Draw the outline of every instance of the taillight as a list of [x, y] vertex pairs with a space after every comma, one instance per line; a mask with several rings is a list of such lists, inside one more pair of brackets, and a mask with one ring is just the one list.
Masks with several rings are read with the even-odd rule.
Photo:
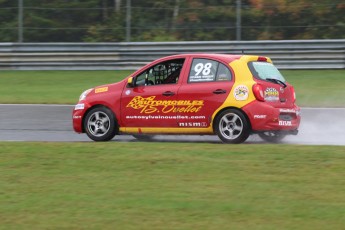
[[259, 56], [258, 59], [258, 61], [266, 62], [267, 60], [267, 58], [262, 56]]
[[293, 96], [293, 103], [295, 103], [296, 99], [296, 94], [293, 86], [291, 86], [290, 89], [291, 89], [291, 93]]
[[265, 101], [264, 98], [264, 94], [262, 86], [260, 84], [257, 84], [253, 85], [253, 91], [255, 98], [259, 101]]

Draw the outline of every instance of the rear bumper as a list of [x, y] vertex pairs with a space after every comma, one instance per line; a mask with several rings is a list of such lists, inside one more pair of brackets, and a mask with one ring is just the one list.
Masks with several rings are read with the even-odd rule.
[[[297, 135], [299, 131], [297, 130], [299, 129], [294, 129], [296, 130], [280, 130], [278, 131], [274, 130], [274, 132], [281, 134], [288, 135]], [[253, 131], [253, 133], [261, 133], [269, 131], [273, 131], [272, 130], [261, 130], [259, 131]]]
[[[287, 130], [286, 133], [292, 135], [297, 135], [299, 131], [297, 129], [295, 130]], [[283, 132], [284, 132], [284, 131], [283, 130]]]
[[287, 108], [277, 108], [270, 105], [266, 103], [256, 101], [242, 108], [246, 113], [250, 121], [253, 132], [272, 131], [279, 131], [284, 132], [287, 134], [291, 134], [295, 135], [298, 133], [298, 129], [301, 121], [300, 108], [295, 105], [291, 107]]

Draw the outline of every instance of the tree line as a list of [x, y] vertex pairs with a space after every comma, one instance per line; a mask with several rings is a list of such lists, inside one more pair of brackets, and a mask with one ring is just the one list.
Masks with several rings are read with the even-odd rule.
[[[149, 0], [142, 1], [135, 0], [23, 0], [23, 22], [22, 29], [24, 42], [122, 42], [128, 40], [130, 34], [130, 41], [188, 41], [235, 40], [240, 25], [241, 40], [256, 40], [305, 39], [338, 39], [345, 38], [345, 0], [241, 0], [239, 9], [238, 0]], [[19, 0], [0, 0], [0, 42], [18, 42], [19, 18]], [[240, 8], [240, 18], [238, 12]]]

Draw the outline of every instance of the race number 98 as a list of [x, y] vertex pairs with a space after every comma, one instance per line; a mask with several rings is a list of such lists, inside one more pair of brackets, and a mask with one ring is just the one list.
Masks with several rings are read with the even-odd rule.
[[202, 72], [203, 75], [206, 76], [204, 75], [209, 75], [211, 71], [212, 63], [208, 63], [202, 64], [204, 63], [197, 63], [199, 64], [195, 65], [194, 70], [196, 73], [195, 75], [197, 76]]

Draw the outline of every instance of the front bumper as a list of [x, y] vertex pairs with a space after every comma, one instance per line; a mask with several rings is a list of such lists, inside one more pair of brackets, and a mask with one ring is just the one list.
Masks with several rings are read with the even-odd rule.
[[84, 132], [83, 127], [83, 118], [86, 112], [90, 107], [87, 103], [83, 102], [79, 102], [75, 107], [72, 113], [72, 119], [73, 127], [74, 131], [78, 133], [82, 133]]

